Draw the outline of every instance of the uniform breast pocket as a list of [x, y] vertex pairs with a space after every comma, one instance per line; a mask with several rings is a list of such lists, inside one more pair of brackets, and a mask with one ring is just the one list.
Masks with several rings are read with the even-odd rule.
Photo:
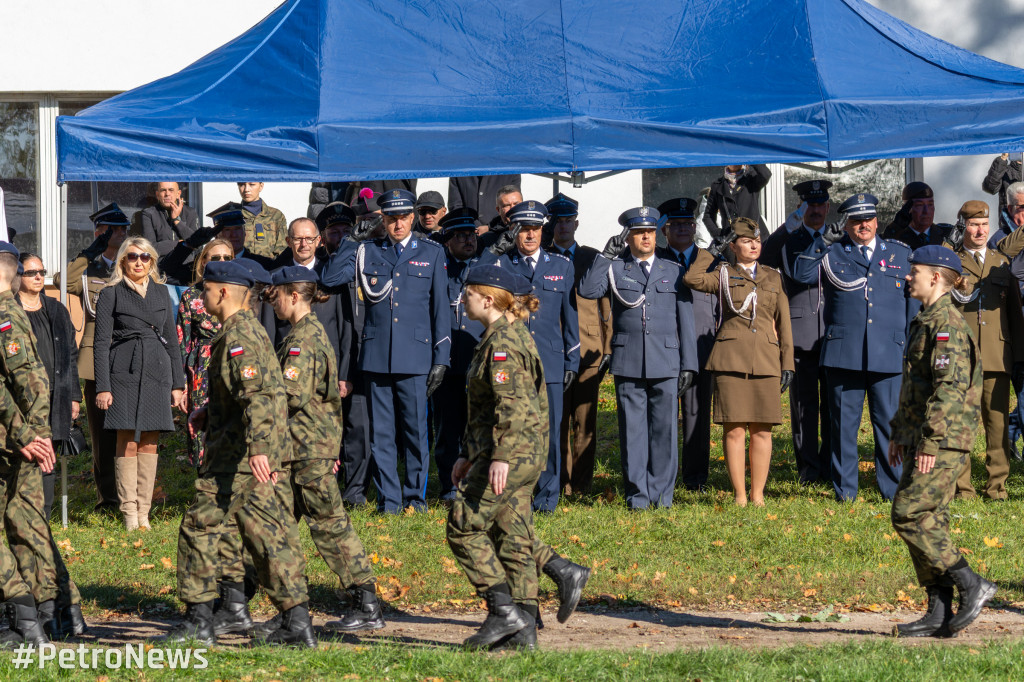
[[408, 275], [420, 278], [431, 278], [431, 272], [428, 268], [422, 267], [410, 267], [408, 271]]
[[543, 283], [542, 287], [544, 291], [556, 292], [560, 292], [565, 290], [566, 286], [565, 285], [564, 280], [551, 280], [545, 279]]
[[391, 272], [390, 267], [387, 263], [373, 262], [368, 262], [364, 264], [362, 271], [373, 286], [375, 278], [381, 278], [386, 279], [391, 277]]
[[891, 268], [886, 268], [885, 274], [893, 284], [893, 288], [897, 290], [902, 291], [905, 284], [905, 278], [902, 270], [898, 270]]
[[414, 332], [414, 340], [429, 345], [431, 340], [430, 335], [430, 330], [426, 328], [422, 327], [420, 328], [416, 328]]
[[619, 277], [615, 283], [616, 289], [621, 292], [633, 292], [640, 293], [644, 290], [639, 282], [629, 277]]
[[614, 347], [620, 346], [624, 346], [628, 345], [630, 338], [630, 334], [625, 332], [620, 332], [614, 334], [611, 340], [611, 345]]
[[363, 327], [362, 340], [368, 340], [373, 339], [376, 335], [376, 327], [369, 325]]
[[677, 289], [676, 282], [671, 280], [661, 280], [656, 283], [655, 288], [657, 292], [662, 293], [676, 293]]

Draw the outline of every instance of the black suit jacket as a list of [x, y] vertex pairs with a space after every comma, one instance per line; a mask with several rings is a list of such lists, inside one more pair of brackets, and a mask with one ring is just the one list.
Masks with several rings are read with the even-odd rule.
[[131, 235], [144, 237], [154, 245], [159, 256], [165, 256], [173, 250], [179, 240], [185, 239], [201, 227], [196, 211], [189, 206], [185, 205], [180, 216], [180, 220], [175, 226], [165, 211], [156, 205], [142, 210], [137, 228], [133, 226], [130, 231]]

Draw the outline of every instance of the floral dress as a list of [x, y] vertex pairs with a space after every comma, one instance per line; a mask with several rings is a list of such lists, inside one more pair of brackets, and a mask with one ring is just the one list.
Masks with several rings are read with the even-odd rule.
[[[189, 413], [206, 405], [208, 398], [208, 368], [210, 360], [210, 350], [212, 338], [221, 330], [221, 323], [206, 311], [202, 299], [202, 287], [198, 285], [187, 289], [181, 294], [177, 319], [177, 331], [186, 379], [187, 409]], [[203, 434], [199, 433], [194, 439], [188, 436], [186, 428], [190, 463], [197, 467], [202, 463], [204, 454]]]

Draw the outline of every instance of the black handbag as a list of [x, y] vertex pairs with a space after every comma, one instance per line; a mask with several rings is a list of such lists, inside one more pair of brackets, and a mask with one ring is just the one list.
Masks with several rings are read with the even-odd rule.
[[69, 430], [69, 434], [67, 440], [63, 441], [62, 453], [74, 457], [78, 456], [88, 449], [87, 441], [79, 424], [74, 421]]

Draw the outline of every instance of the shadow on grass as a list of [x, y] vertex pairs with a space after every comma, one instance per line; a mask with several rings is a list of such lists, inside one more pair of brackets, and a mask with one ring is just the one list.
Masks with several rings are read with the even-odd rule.
[[[775, 632], [788, 632], [806, 634], [808, 628], [782, 623], [765, 623], [744, 618], [728, 617], [727, 618], [663, 610], [641, 603], [625, 611], [611, 610], [602, 613], [603, 616], [647, 623], [672, 628], [701, 628], [735, 630], [759, 630]], [[877, 635], [877, 631], [834, 627], [815, 627], [815, 633], [840, 633], [844, 635]]]

